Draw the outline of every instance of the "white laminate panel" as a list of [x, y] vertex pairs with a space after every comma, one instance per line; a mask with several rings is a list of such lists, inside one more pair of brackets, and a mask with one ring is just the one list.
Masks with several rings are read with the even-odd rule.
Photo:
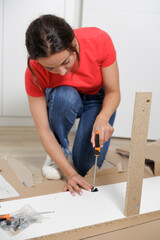
[[[59, 193], [24, 199], [12, 201], [4, 202], [1, 203], [1, 214], [8, 212], [14, 212], [18, 210], [26, 204], [30, 204], [35, 210], [39, 212], [48, 211], [54, 211], [54, 213], [48, 214], [44, 217], [41, 223], [37, 223], [32, 225], [20, 233], [16, 236], [9, 238], [7, 234], [0, 230], [0, 234], [3, 238], [1, 239], [9, 240], [7, 239], [17, 240], [28, 239], [36, 237], [65, 231], [100, 223], [112, 221], [119, 219], [125, 218], [123, 213], [124, 209], [124, 205], [126, 189], [126, 183], [125, 182], [121, 183], [113, 184], [98, 187], [98, 192], [91, 192], [83, 191], [83, 196], [76, 195], [74, 198], [69, 192]], [[159, 187], [160, 177], [155, 177], [151, 178], [145, 179], [143, 181], [142, 197], [141, 202], [140, 214], [142, 214], [154, 211], [160, 210], [160, 200]]]

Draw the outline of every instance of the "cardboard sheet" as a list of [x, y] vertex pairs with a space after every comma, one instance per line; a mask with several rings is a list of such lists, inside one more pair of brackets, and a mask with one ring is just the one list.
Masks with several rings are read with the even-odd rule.
[[1, 200], [4, 199], [15, 197], [19, 196], [19, 193], [8, 183], [4, 177], [0, 174], [0, 198]]
[[[5, 202], [1, 202], [1, 213], [12, 212], [17, 210], [26, 204], [30, 204], [35, 210], [40, 211], [55, 211], [55, 213], [46, 216], [42, 222], [38, 224], [34, 224], [27, 229], [12, 238], [8, 238], [8, 235], [1, 230], [0, 235], [3, 240], [13, 239], [16, 240], [29, 239], [35, 237], [56, 233], [61, 232], [105, 222], [109, 222], [125, 218], [123, 214], [124, 210], [124, 204], [126, 188], [126, 182], [98, 187], [98, 192], [93, 193], [85, 191], [84, 192], [83, 196], [76, 195], [75, 197], [71, 196], [69, 192], [53, 194], [30, 198], [24, 199]], [[160, 177], [154, 177], [152, 178], [144, 179], [143, 185], [141, 205], [140, 213], [142, 214], [154, 211], [160, 210], [160, 194], [156, 194], [159, 189]]]
[[14, 158], [8, 157], [4, 157], [4, 158], [8, 163], [10, 167], [11, 165], [11, 167], [17, 176], [20, 181], [27, 187], [28, 186], [34, 186], [35, 184], [34, 185], [32, 174], [30, 170], [19, 160]]
[[[160, 140], [157, 140], [157, 141], [150, 143], [147, 144], [146, 153], [145, 160], [146, 158], [146, 165], [148, 165], [152, 170], [154, 175], [156, 176], [160, 176]], [[124, 156], [129, 156], [130, 148], [131, 147], [126, 146], [124, 147], [118, 148], [117, 147], [116, 152]]]
[[[44, 179], [43, 182], [35, 186], [29, 187], [25, 187], [19, 180], [17, 176], [6, 160], [5, 160], [1, 158], [0, 161], [0, 167], [2, 176], [13, 186], [20, 195], [21, 196], [16, 198], [16, 199], [29, 197], [43, 195], [60, 192], [63, 188], [65, 184], [65, 181], [61, 180], [55, 180], [55, 181]], [[128, 172], [124, 171], [118, 174], [118, 168], [116, 165], [115, 167], [107, 169], [99, 170], [100, 169], [97, 170], [96, 185], [97, 186], [105, 185], [115, 183], [122, 182], [126, 181], [127, 176], [126, 173]], [[93, 167], [84, 178], [92, 185], [93, 181], [94, 165]], [[152, 177], [152, 174], [145, 170], [144, 172], [144, 176], [145, 178]], [[119, 154], [114, 155], [116, 156], [117, 160], [119, 159]], [[109, 159], [113, 158], [113, 155], [111, 154]], [[12, 197], [11, 199], [8, 200], [12, 200]]]

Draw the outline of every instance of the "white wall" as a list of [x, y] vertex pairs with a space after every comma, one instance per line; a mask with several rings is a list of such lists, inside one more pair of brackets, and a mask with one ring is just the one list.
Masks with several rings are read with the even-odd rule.
[[2, 114], [2, 61], [3, 57], [2, 54], [3, 38], [3, 1], [0, 1], [0, 117]]
[[97, 26], [109, 33], [116, 47], [120, 74], [120, 80], [122, 99], [119, 107], [115, 124], [115, 131], [114, 136], [127, 137], [131, 137], [131, 132], [135, 92], [138, 91], [153, 91], [153, 96], [151, 110], [151, 115], [149, 131], [149, 139], [155, 139], [160, 138], [160, 116], [159, 112], [160, 104], [160, 28], [160, 1], [156, 0], [120, 0], [84, 0], [83, 11], [82, 26]]
[[[151, 115], [149, 133], [149, 139], [155, 139], [160, 138], [160, 116], [159, 112], [160, 94], [160, 66], [159, 62], [160, 50], [159, 44], [160, 40], [160, 1], [158, 0], [99, 0], [45, 0], [1, 0], [0, 3], [0, 126], [22, 126], [34, 125], [29, 110], [26, 93], [24, 87], [24, 73], [26, 66], [26, 62], [27, 56], [24, 44], [25, 32], [30, 22], [41, 14], [54, 13], [65, 18], [73, 27], [77, 27], [81, 26], [81, 19], [82, 21], [82, 26], [96, 26], [101, 28], [108, 32], [112, 38], [116, 48], [120, 74], [120, 81], [122, 97], [121, 103], [119, 107], [115, 124], [115, 131], [114, 136], [125, 137], [130, 137], [131, 131], [135, 91], [153, 91], [153, 97], [151, 109]], [[82, 20], [81, 18], [81, 9], [82, 10]]]
[[47, 0], [43, 1], [35, 0], [4, 0], [4, 13], [3, 28], [4, 29], [3, 36], [3, 65], [2, 94], [2, 111], [3, 119], [6, 119], [8, 116], [9, 121], [13, 121], [16, 125], [19, 124], [24, 123], [24, 117], [28, 117], [25, 120], [28, 120], [32, 125], [32, 119], [31, 121], [30, 114], [27, 99], [24, 86], [24, 75], [27, 63], [27, 55], [25, 47], [25, 32], [30, 22], [34, 19], [42, 14], [46, 13], [54, 13], [60, 16], [64, 16], [65, 0], [59, 0], [58, 2], [54, 0]]
[[0, 2], [0, 94], [1, 92], [0, 100], [0, 126], [18, 126], [33, 125], [33, 121], [30, 114], [27, 97], [25, 90], [24, 81], [24, 75], [27, 64], [27, 54], [25, 46], [25, 33], [28, 26], [31, 21], [43, 14], [54, 14], [66, 18], [69, 23], [73, 26], [78, 27], [79, 25], [79, 10], [81, 2], [80, 0], [75, 1], [73, 0], [44, 0], [4, 0]]
[[66, 0], [65, 9], [64, 17], [67, 22], [74, 28], [78, 28], [81, 27], [81, 19], [82, 3], [84, 1], [80, 0]]

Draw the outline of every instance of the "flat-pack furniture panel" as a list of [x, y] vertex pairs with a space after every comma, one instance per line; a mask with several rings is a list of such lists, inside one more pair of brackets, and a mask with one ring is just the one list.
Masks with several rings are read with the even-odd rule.
[[[7, 233], [0, 229], [0, 235], [3, 239], [10, 240], [8, 239], [18, 240], [34, 238], [43, 236], [42, 239], [61, 239], [69, 240], [74, 239], [82, 239], [86, 237], [95, 236], [102, 230], [101, 227], [106, 226], [105, 231], [106, 232], [115, 224], [114, 229], [120, 229], [127, 225], [134, 224], [134, 217], [129, 218], [125, 218], [124, 213], [124, 207], [126, 187], [126, 182], [125, 182], [108, 185], [98, 186], [98, 192], [93, 192], [83, 191], [83, 196], [77, 195], [74, 197], [68, 192], [52, 194], [16, 200], [1, 202], [1, 214], [8, 212], [12, 213], [18, 210], [22, 207], [28, 204], [38, 212], [54, 211], [54, 213], [44, 215], [40, 223], [33, 224], [15, 236], [10, 237]], [[144, 179], [143, 184], [141, 208], [140, 211], [141, 217], [145, 223], [145, 218], [143, 215], [151, 213], [152, 219], [157, 218], [160, 207], [160, 195], [157, 194], [157, 189], [159, 189], [160, 176], [151, 178]], [[140, 216], [137, 216], [136, 224], [141, 221]], [[47, 235], [51, 235], [51, 237], [47, 238]], [[157, 211], [154, 215], [153, 211]], [[62, 233], [66, 231], [66, 235]], [[73, 234], [74, 238], [71, 238]]]

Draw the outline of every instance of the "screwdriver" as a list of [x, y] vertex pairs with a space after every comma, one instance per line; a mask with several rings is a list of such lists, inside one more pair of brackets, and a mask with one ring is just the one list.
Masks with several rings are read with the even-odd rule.
[[12, 219], [11, 218], [10, 214], [6, 214], [4, 215], [0, 215], [0, 221], [8, 220]]
[[95, 192], [99, 190], [96, 188], [95, 187], [96, 170], [98, 157], [100, 155], [101, 147], [100, 149], [99, 138], [99, 134], [98, 130], [96, 130], [95, 143], [94, 153], [95, 159], [95, 164], [94, 173], [93, 182], [93, 186], [91, 190], [91, 192]]
[[[13, 218], [15, 215], [15, 213], [11, 214], [7, 213], [9, 214], [1, 215], [0, 216], [0, 222], [3, 221], [7, 220], [6, 221], [12, 220], [10, 219]], [[43, 212], [36, 212], [31, 215], [37, 216], [35, 215], [37, 215], [54, 213], [54, 211], [47, 211]]]

